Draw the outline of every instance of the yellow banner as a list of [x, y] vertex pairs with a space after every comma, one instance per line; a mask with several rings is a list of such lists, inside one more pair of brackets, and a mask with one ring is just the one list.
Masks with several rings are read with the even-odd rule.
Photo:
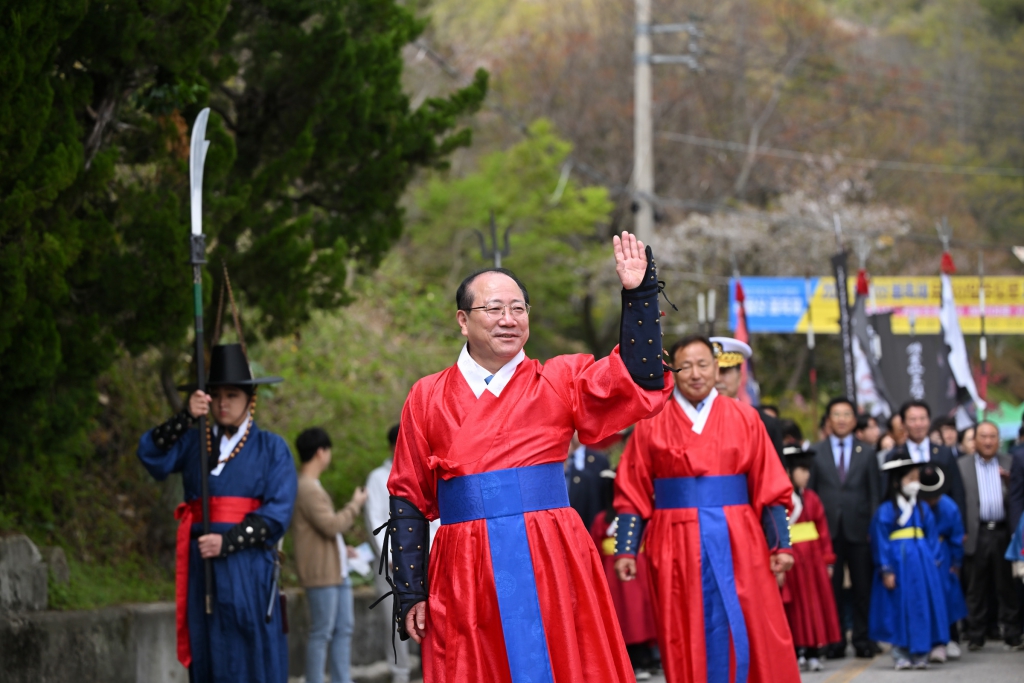
[[[871, 278], [872, 294], [866, 305], [868, 314], [892, 312], [892, 331], [896, 334], [937, 334], [941, 333], [939, 317], [941, 302], [941, 290], [940, 277], [880, 277]], [[1011, 276], [984, 277], [985, 301], [985, 333], [991, 335], [1024, 335], [1024, 278]], [[839, 334], [839, 318], [834, 277], [822, 277], [817, 280], [808, 311], [804, 311], [797, 328], [797, 332], [806, 332], [810, 315], [816, 334]], [[964, 334], [979, 335], [981, 330], [979, 288], [979, 277], [953, 275], [951, 279], [961, 327]], [[849, 280], [849, 301], [854, 302], [856, 278], [852, 276]]]

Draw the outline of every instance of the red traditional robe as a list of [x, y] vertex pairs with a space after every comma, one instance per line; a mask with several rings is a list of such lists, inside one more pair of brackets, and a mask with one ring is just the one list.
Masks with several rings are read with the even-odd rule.
[[[485, 389], [477, 399], [457, 365], [415, 383], [404, 406], [389, 491], [414, 503], [429, 520], [438, 519], [437, 488], [439, 479], [564, 461], [575, 429], [583, 443], [593, 443], [661, 410], [673, 383], [666, 372], [666, 391], [644, 391], [630, 377], [616, 349], [600, 362], [587, 355], [559, 356], [545, 363], [525, 358], [497, 397]], [[569, 507], [524, 513], [547, 649], [555, 683], [624, 682], [635, 680], [623, 642], [598, 553], [579, 515]], [[511, 682], [485, 519], [440, 526], [431, 549], [428, 573], [427, 633], [422, 647], [424, 676], [426, 683]]]
[[[650, 562], [653, 596], [663, 666], [669, 683], [705, 683], [708, 679], [702, 586], [700, 525], [697, 509], [654, 509], [654, 479], [746, 474], [750, 504], [723, 507], [729, 533], [736, 591], [746, 626], [749, 643], [749, 683], [782, 683], [801, 680], [777, 582], [769, 567], [769, 554], [761, 520], [762, 509], [772, 504], [791, 508], [792, 485], [778, 458], [756, 410], [733, 399], [716, 396], [699, 433], [674, 396], [662, 412], [650, 420], [638, 424], [622, 456], [616, 479], [615, 508], [620, 513], [636, 514], [649, 521], [643, 541]], [[715, 671], [714, 680], [726, 679], [725, 672]], [[731, 669], [735, 669], [735, 652], [731, 650]]]
[[802, 493], [803, 509], [791, 518], [791, 541], [795, 564], [787, 574], [783, 588], [783, 599], [794, 642], [797, 647], [818, 648], [841, 640], [835, 603], [831, 580], [827, 572], [827, 566], [834, 564], [835, 560], [823, 504], [815, 492], [808, 489]]
[[657, 640], [657, 636], [650, 596], [649, 575], [645, 553], [637, 557], [638, 562], [636, 580], [626, 582], [619, 580], [614, 568], [615, 560], [615, 535], [608, 535], [609, 525], [606, 512], [600, 512], [594, 519], [590, 529], [592, 538], [601, 555], [609, 587], [624, 640], [627, 645], [642, 644]]

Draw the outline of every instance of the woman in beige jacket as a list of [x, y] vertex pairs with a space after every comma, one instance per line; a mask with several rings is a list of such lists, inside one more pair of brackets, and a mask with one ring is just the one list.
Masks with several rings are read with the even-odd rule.
[[297, 570], [300, 582], [306, 591], [310, 615], [310, 635], [307, 645], [305, 680], [309, 683], [322, 683], [326, 658], [330, 665], [331, 683], [350, 683], [350, 651], [353, 626], [353, 603], [347, 563], [348, 551], [341, 534], [351, 528], [366, 499], [365, 489], [357, 488], [351, 500], [339, 511], [335, 511], [330, 497], [320, 484], [319, 477], [331, 463], [331, 440], [322, 428], [310, 428], [301, 433], [296, 442], [301, 462], [296, 501], [292, 522]]

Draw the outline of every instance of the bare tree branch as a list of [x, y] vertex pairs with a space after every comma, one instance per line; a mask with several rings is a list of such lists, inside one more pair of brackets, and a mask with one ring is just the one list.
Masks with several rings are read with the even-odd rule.
[[760, 135], [764, 127], [774, 113], [782, 94], [782, 89], [796, 67], [808, 53], [809, 45], [805, 40], [787, 62], [779, 76], [774, 83], [771, 95], [761, 113], [752, 125], [748, 138], [747, 151], [743, 165], [734, 185], [734, 195], [742, 198], [751, 172], [756, 161]]

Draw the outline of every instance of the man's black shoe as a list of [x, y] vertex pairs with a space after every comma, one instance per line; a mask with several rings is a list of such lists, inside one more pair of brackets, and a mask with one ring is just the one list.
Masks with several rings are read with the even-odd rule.
[[846, 654], [846, 643], [835, 643], [826, 647], [825, 652], [826, 658], [832, 660], [845, 658]]
[[855, 657], [860, 658], [871, 659], [875, 657], [877, 653], [873, 649], [869, 647], [859, 647], [855, 649]]
[[982, 649], [985, 644], [983, 640], [971, 640], [968, 644], [968, 651], [977, 651]]
[[1008, 648], [1018, 650], [1022, 648], [1022, 637], [1018, 635], [1005, 638], [1004, 643]]

